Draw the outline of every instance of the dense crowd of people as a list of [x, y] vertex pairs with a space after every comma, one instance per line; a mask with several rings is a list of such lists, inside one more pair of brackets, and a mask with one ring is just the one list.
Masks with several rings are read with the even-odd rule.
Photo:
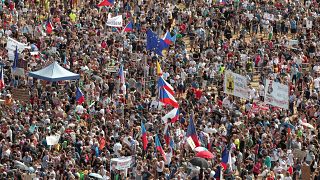
[[[319, 99], [320, 81], [320, 54], [319, 0], [282, 0], [278, 1], [250, 0], [123, 0], [115, 1], [113, 6], [98, 7], [99, 1], [67, 1], [45, 0], [37, 1], [3, 0], [0, 4], [0, 59], [5, 72], [3, 78], [5, 86], [2, 90], [0, 146], [0, 179], [110, 179], [114, 180], [127, 179], [145, 180], [158, 179], [265, 179], [269, 180], [276, 179], [286, 180], [295, 179], [320, 179], [319, 153], [320, 123]], [[157, 61], [163, 70], [162, 78], [173, 86], [179, 106], [179, 121], [165, 125], [162, 117], [171, 110], [171, 106], [160, 106], [157, 85]], [[50, 82], [30, 77], [28, 73], [45, 67], [55, 61], [70, 71], [81, 75], [79, 81]], [[289, 109], [282, 109], [264, 103], [266, 79], [289, 85]], [[249, 80], [249, 100], [223, 93], [224, 73], [228, 70], [244, 76]], [[149, 28], [161, 38], [168, 31], [177, 39], [159, 55], [146, 49], [146, 33]], [[31, 47], [19, 53], [19, 67], [25, 69], [23, 74], [14, 74], [6, 45], [8, 36]], [[123, 15], [124, 25], [133, 21], [133, 31], [121, 33], [122, 29], [105, 25], [110, 16]], [[211, 153], [213, 157], [207, 158], [208, 167], [203, 168], [193, 164], [191, 160], [195, 158], [199, 147]], [[187, 130], [191, 122], [193, 120], [200, 146], [193, 149], [187, 139]], [[113, 160], [120, 160], [125, 157], [130, 159], [130, 166], [123, 169], [115, 168]], [[24, 89], [28, 91], [28, 100], [15, 99], [14, 89]], [[125, 88], [121, 88], [118, 71], [120, 65], [124, 66]], [[76, 94], [77, 88], [81, 89], [85, 99], [84, 103], [78, 104]], [[48, 145], [48, 136], [59, 136], [59, 141], [54, 145]], [[142, 141], [144, 127], [148, 143], [145, 150]], [[48, 21], [52, 24], [53, 33], [45, 32]], [[229, 153], [227, 165], [223, 165], [226, 149]], [[160, 140], [164, 155], [159, 151], [156, 139]], [[253, 112], [253, 106], [267, 107]], [[170, 135], [170, 144], [166, 142], [167, 131]]]

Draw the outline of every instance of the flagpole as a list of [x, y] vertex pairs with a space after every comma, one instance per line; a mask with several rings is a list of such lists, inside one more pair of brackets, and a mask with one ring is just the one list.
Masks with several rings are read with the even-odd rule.
[[144, 68], [145, 66], [144, 73], [144, 94], [146, 94], [146, 83], [147, 79], [146, 78], [146, 73], [147, 75], [146, 71], [147, 67], [146, 69], [147, 63], [147, 59], [145, 55], [144, 60]]

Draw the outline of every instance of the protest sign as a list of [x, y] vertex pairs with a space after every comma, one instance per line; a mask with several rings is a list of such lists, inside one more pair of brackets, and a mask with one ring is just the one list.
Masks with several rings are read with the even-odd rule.
[[126, 156], [128, 157], [113, 158], [111, 159], [110, 164], [110, 170], [125, 170], [131, 167], [134, 163], [132, 156]]
[[24, 49], [28, 48], [28, 49], [32, 48], [26, 44], [20, 42], [12, 38], [8, 37], [7, 41], [7, 45], [6, 48], [8, 51], [9, 60], [14, 60], [14, 52], [16, 49], [17, 47], [18, 52], [21, 53]]
[[109, 17], [106, 24], [107, 26], [116, 27], [122, 27], [123, 20], [122, 19], [122, 15], [118, 15], [120, 16], [110, 17]]
[[286, 109], [288, 109], [289, 105], [289, 89], [287, 85], [280, 84], [280, 83], [268, 80], [266, 80], [265, 91], [265, 95], [266, 95], [265, 99], [265, 103], [278, 107]]
[[25, 102], [29, 102], [30, 98], [29, 100], [29, 90], [27, 89], [23, 89], [13, 88], [12, 91], [12, 95], [14, 100], [19, 100], [20, 102], [24, 101]]
[[236, 96], [241, 98], [248, 99], [249, 99], [249, 90], [247, 86], [247, 81], [246, 77], [240, 75], [232, 72], [231, 71], [227, 71], [225, 72], [224, 85], [224, 93]]
[[299, 43], [299, 41], [297, 40], [289, 40], [288, 42], [288, 46], [292, 46], [300, 44]]
[[54, 135], [50, 136], [47, 136], [46, 139], [47, 145], [54, 145], [58, 144], [60, 137], [60, 135]]

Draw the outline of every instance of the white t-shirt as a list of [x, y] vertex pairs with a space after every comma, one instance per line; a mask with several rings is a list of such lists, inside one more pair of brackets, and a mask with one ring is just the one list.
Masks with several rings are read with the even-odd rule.
[[280, 172], [283, 170], [281, 166], [275, 166], [273, 170], [275, 174], [279, 174], [277, 173]]
[[167, 153], [166, 154], [166, 158], [165, 165], [169, 165], [171, 162], [171, 160], [172, 156], [173, 156], [171, 151]]
[[228, 98], [224, 98], [222, 103], [224, 107], [230, 108], [231, 107], [231, 103], [229, 99]]
[[122, 149], [122, 145], [120, 143], [116, 143], [113, 148], [113, 152], [114, 150], [115, 154], [118, 154], [118, 151]]
[[163, 79], [166, 80], [167, 80], [167, 78], [171, 75], [167, 72], [164, 72], [163, 75]]
[[264, 91], [265, 88], [264, 85], [260, 84], [262, 85], [259, 85], [259, 94], [260, 96], [264, 96], [265, 89]]
[[319, 88], [320, 86], [320, 78], [316, 78], [314, 81], [314, 86], [315, 88]]
[[12, 35], [12, 31], [10, 30], [6, 30], [5, 33], [7, 36], [11, 36]]
[[255, 95], [256, 91], [253, 87], [251, 90], [250, 88], [250, 98], [255, 98]]
[[187, 73], [184, 71], [182, 71], [180, 75], [182, 80], [185, 81], [187, 77]]
[[156, 167], [157, 172], [163, 172], [164, 168], [164, 161], [161, 161], [156, 163], [157, 167], [157, 169]]

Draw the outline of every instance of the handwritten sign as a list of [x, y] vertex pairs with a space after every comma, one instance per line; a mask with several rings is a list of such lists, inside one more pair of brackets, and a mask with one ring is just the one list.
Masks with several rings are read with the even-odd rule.
[[29, 102], [29, 90], [27, 89], [21, 89], [13, 88], [12, 91], [13, 99], [16, 100], [27, 102]]
[[120, 16], [110, 17], [109, 17], [106, 24], [107, 26], [116, 27], [122, 27], [123, 22], [122, 19], [122, 15], [118, 15]]

